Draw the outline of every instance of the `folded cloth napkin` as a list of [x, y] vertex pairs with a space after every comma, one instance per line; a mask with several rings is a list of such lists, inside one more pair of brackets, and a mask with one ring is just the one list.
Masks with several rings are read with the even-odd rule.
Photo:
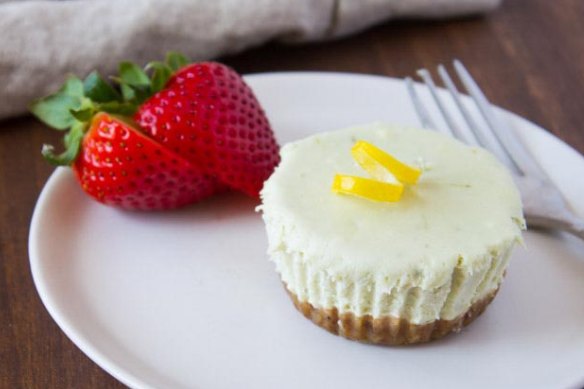
[[141, 63], [162, 57], [166, 51], [178, 50], [197, 60], [209, 59], [224, 54], [232, 53], [270, 41], [303, 42], [331, 39], [350, 34], [392, 18], [409, 18], [416, 17], [437, 18], [486, 12], [496, 7], [502, 0], [87, 0], [65, 1], [12, 1], [0, 0], [0, 29], [2, 36], [0, 43], [0, 119], [24, 113], [29, 102], [54, 90], [62, 83], [67, 73], [73, 73], [83, 76], [95, 68], [106, 74], [112, 74], [120, 60], [131, 60]]

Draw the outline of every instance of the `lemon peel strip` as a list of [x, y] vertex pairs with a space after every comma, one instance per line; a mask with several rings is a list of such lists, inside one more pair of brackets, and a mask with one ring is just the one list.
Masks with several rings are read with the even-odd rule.
[[358, 164], [374, 178], [381, 181], [387, 181], [387, 172], [391, 173], [399, 182], [412, 185], [416, 184], [421, 174], [421, 170], [408, 165], [398, 160], [386, 152], [365, 141], [360, 140], [352, 147], [351, 152], [354, 159]]
[[389, 183], [371, 179], [348, 175], [336, 174], [333, 181], [332, 187], [332, 191], [336, 193], [347, 194], [362, 197], [371, 200], [389, 202], [396, 202], [400, 200], [404, 187], [402, 183]]

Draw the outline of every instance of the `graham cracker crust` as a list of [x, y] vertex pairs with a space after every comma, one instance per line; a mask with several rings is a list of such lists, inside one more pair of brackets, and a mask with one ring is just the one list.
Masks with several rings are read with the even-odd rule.
[[307, 302], [298, 300], [297, 296], [285, 287], [295, 306], [304, 316], [319, 326], [334, 334], [356, 341], [385, 345], [403, 345], [427, 342], [441, 338], [453, 332], [458, 332], [469, 324], [483, 312], [498, 292], [498, 288], [480, 300], [476, 302], [463, 314], [453, 320], [444, 320], [440, 319], [426, 324], [414, 324], [405, 319], [398, 318], [391, 316], [383, 316], [375, 319], [372, 315], [356, 316], [350, 312], [339, 314], [337, 308], [328, 309], [316, 308]]

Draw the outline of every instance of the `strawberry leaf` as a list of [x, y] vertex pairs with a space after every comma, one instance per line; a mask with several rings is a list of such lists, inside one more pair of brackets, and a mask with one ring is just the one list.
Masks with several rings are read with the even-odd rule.
[[95, 102], [102, 103], [112, 101], [120, 101], [121, 97], [119, 93], [108, 83], [101, 77], [97, 71], [92, 71], [86, 78], [83, 83], [83, 87], [85, 96]]
[[97, 105], [98, 110], [114, 114], [122, 115], [127, 116], [131, 116], [135, 113], [137, 109], [137, 105], [133, 104], [130, 102], [122, 102], [113, 101]]
[[150, 86], [150, 81], [146, 73], [140, 67], [133, 63], [129, 62], [121, 62], [119, 66], [119, 73], [120, 79], [122, 84], [126, 84], [133, 87], [146, 86]]
[[65, 84], [63, 86], [58, 92], [62, 92], [65, 94], [76, 97], [83, 97], [83, 85], [80, 79], [74, 75], [70, 75], [66, 80]]
[[78, 155], [81, 147], [81, 141], [82, 141], [86, 125], [82, 123], [78, 122], [72, 126], [70, 131], [65, 138], [65, 150], [62, 154], [55, 155], [53, 146], [44, 144], [41, 152], [44, 158], [50, 163], [54, 165], [61, 166], [71, 165]]
[[136, 98], [136, 94], [134, 90], [130, 85], [121, 82], [120, 87], [124, 101], [132, 101]]
[[169, 66], [173, 73], [185, 66], [190, 62], [183, 54], [176, 52], [171, 52], [173, 51], [169, 52], [168, 52], [166, 56], [165, 63]]
[[151, 86], [149, 85], [139, 86], [141, 85], [130, 85], [125, 83], [121, 83], [120, 86], [124, 102], [137, 106], [139, 105], [152, 95]]
[[153, 68], [151, 79], [152, 93], [156, 93], [163, 89], [166, 84], [172, 75], [173, 71], [168, 65], [162, 62], [156, 61], [148, 64], [145, 69], [147, 71]]
[[112, 77], [113, 80], [120, 84], [123, 100], [138, 105], [152, 95], [151, 87], [151, 83], [145, 71], [132, 62], [122, 62], [119, 66], [119, 77]]
[[132, 86], [133, 91], [134, 89], [135, 97], [133, 103], [136, 105], [140, 105], [152, 95], [152, 89], [150, 84], [146, 85], [148, 86]]
[[81, 122], [89, 122], [95, 113], [95, 109], [94, 111], [93, 107], [87, 107], [89, 108], [85, 108], [76, 110], [70, 110], [70, 114], [76, 119]]
[[74, 76], [70, 76], [66, 81], [62, 88], [56, 93], [34, 102], [30, 105], [30, 110], [36, 117], [49, 126], [59, 130], [66, 130], [72, 126], [76, 119], [71, 114], [71, 110], [76, 110], [82, 105], [83, 95], [83, 84], [81, 80]]

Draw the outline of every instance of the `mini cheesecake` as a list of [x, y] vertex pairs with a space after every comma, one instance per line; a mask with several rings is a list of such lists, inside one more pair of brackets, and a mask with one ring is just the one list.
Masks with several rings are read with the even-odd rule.
[[[482, 312], [495, 296], [503, 279], [512, 249], [519, 242], [525, 225], [520, 197], [509, 173], [491, 154], [481, 148], [468, 146], [438, 132], [376, 124], [371, 124], [316, 135], [285, 145], [281, 151], [281, 162], [262, 189], [262, 211], [269, 243], [268, 252], [295, 306], [309, 319], [333, 333], [359, 341], [392, 345], [417, 343], [439, 338], [468, 324]], [[369, 142], [407, 164], [419, 167], [422, 173], [416, 185], [406, 185], [400, 200], [395, 202], [381, 202], [332, 192], [331, 184], [337, 172], [366, 177], [366, 173], [351, 157], [350, 148], [359, 140]]]

